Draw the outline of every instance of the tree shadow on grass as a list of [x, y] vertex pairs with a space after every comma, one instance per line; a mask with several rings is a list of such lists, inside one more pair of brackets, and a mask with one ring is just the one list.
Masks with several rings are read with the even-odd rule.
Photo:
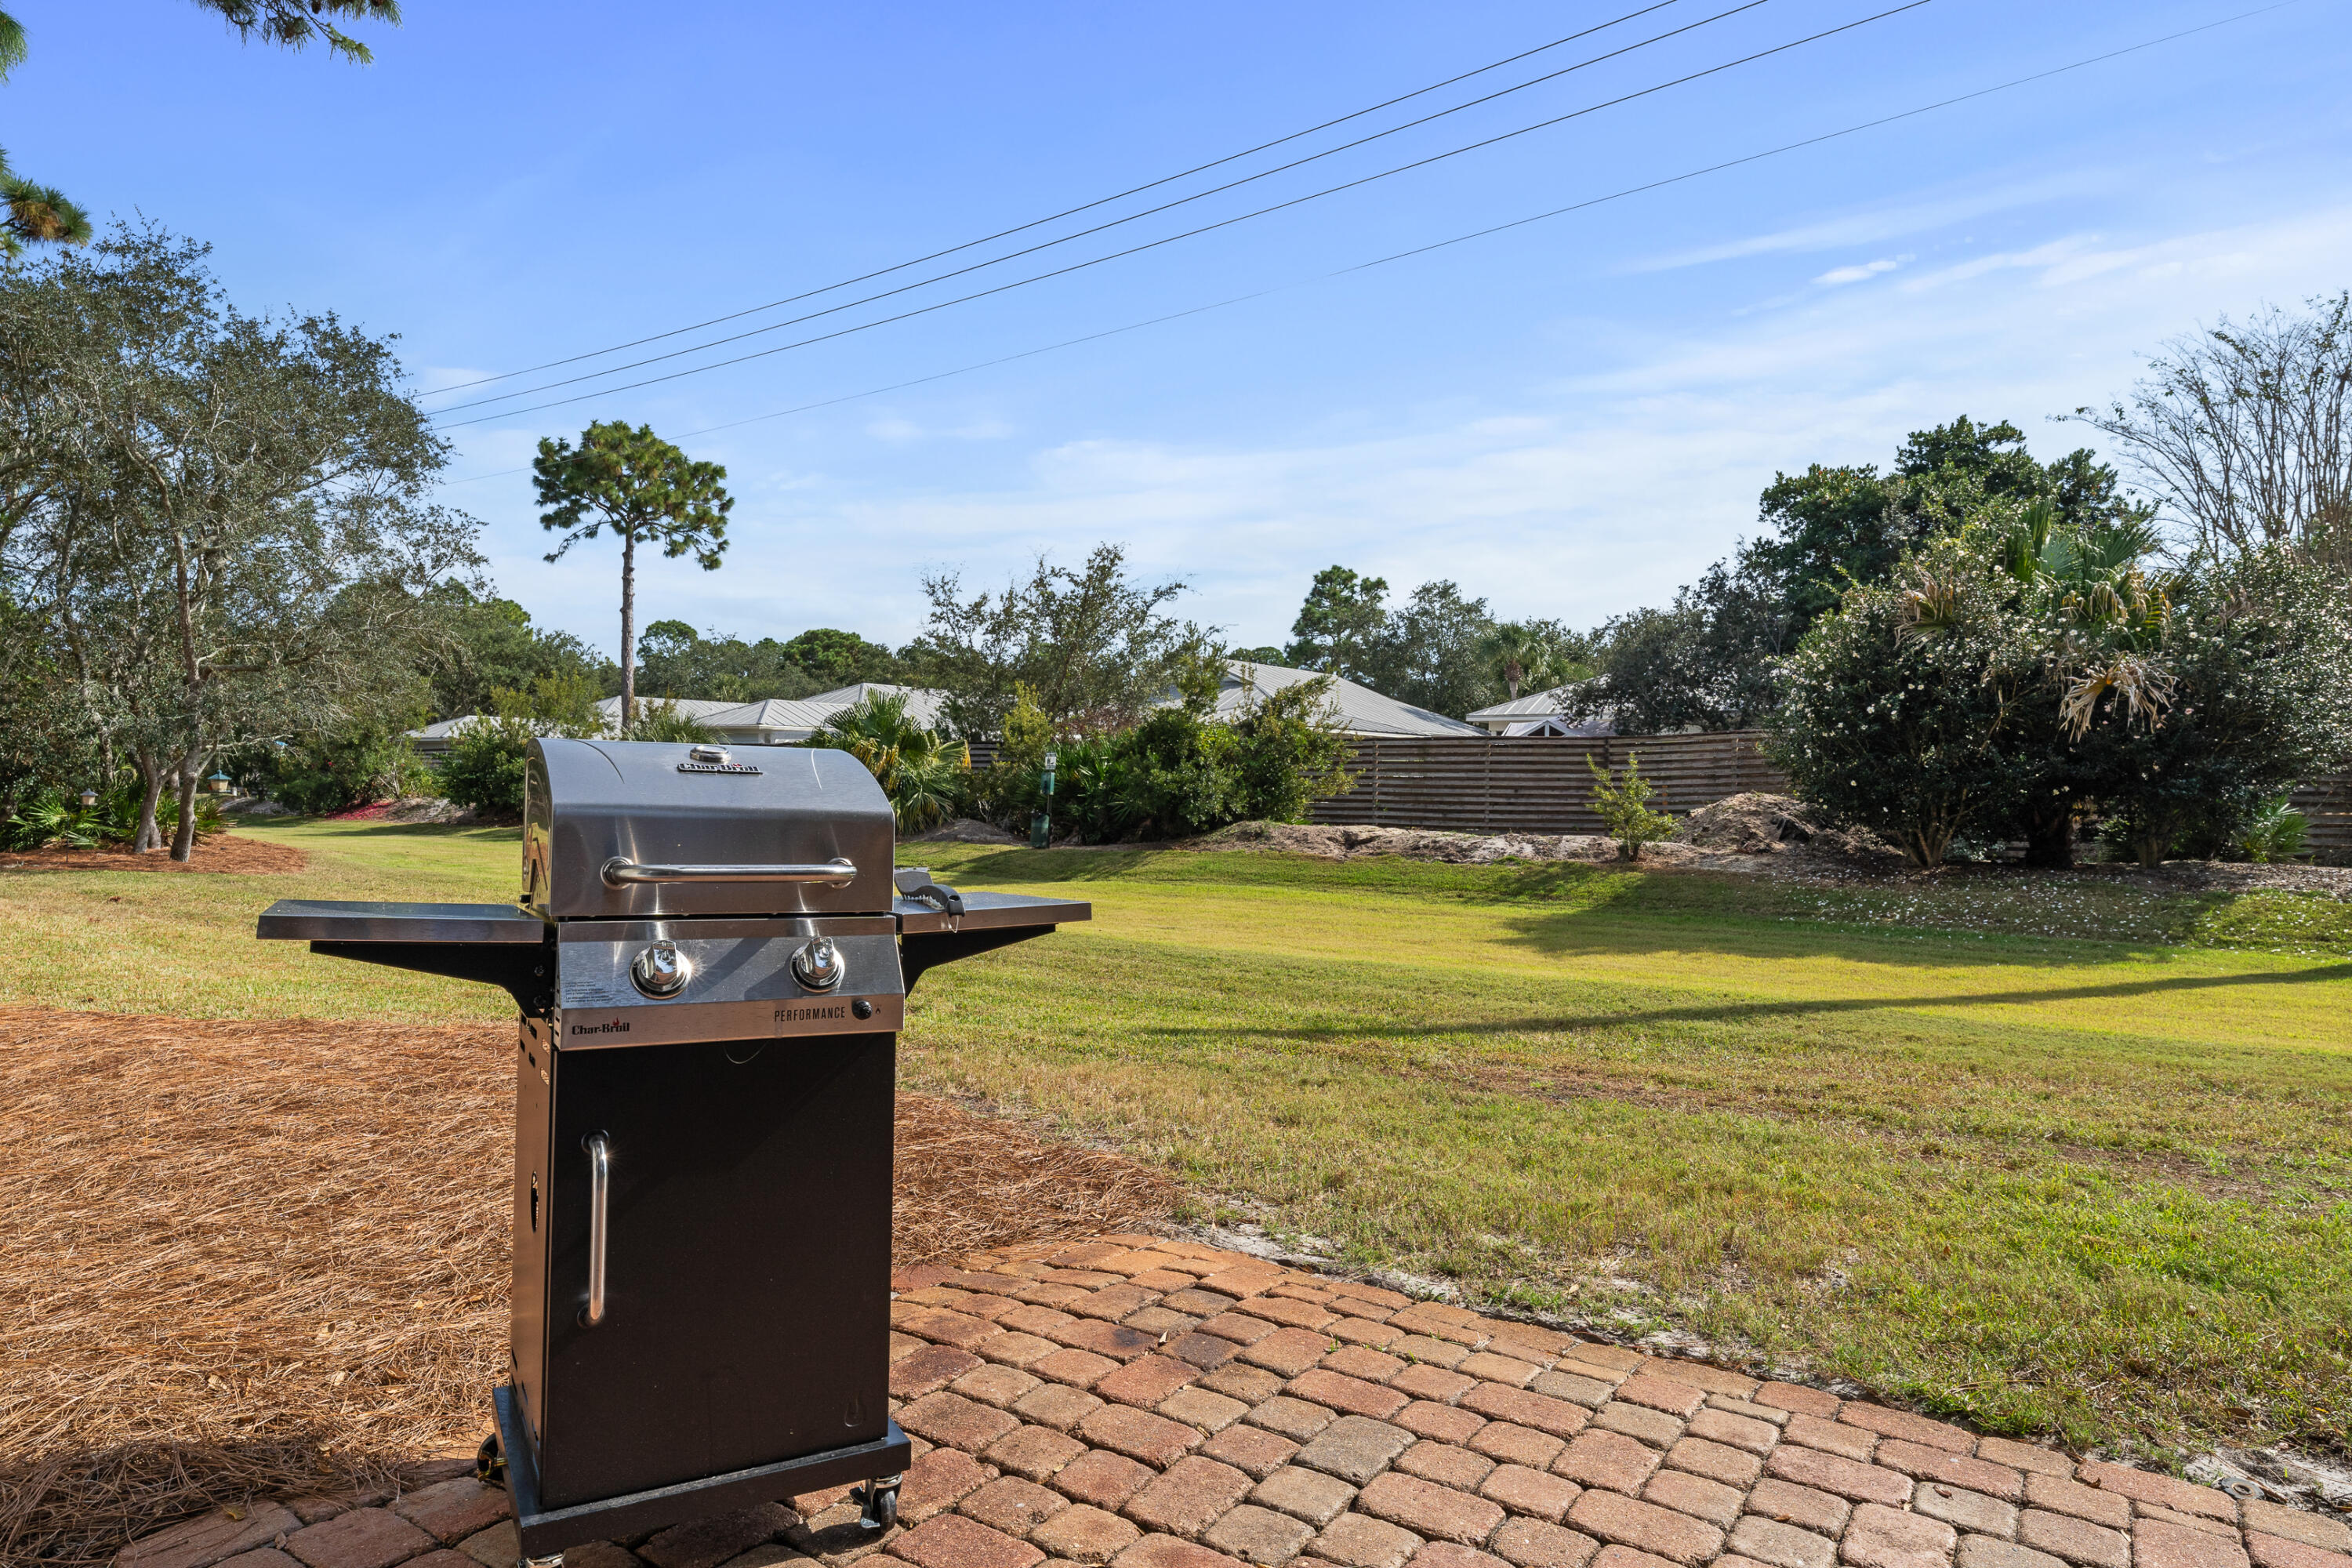
[[[2210, 990], [2352, 982], [2352, 962], [2295, 972], [2168, 977], [2067, 987], [1882, 997], [1698, 1004], [1660, 1007], [1596, 1010], [1479, 1020], [1455, 1020], [1416, 1026], [1384, 1020], [1370, 1033], [1402, 1038], [1529, 1033], [1560, 1033], [1583, 1028], [1685, 1022], [1741, 1022], [1948, 1007], [2038, 1005], [2054, 1002], [2115, 1000]], [[1137, 1032], [1170, 1037], [1213, 1037], [1229, 1039], [1244, 1036], [1305, 1041], [1362, 1037], [1368, 1026], [1360, 1020], [1332, 1025], [1285, 1028], [1258, 1026], [1150, 1026]]]

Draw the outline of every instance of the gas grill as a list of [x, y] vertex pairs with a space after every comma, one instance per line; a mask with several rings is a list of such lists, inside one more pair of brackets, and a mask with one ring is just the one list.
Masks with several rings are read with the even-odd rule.
[[520, 898], [513, 906], [278, 901], [259, 918], [259, 938], [309, 941], [314, 952], [501, 985], [519, 1004], [510, 1382], [494, 1391], [497, 1436], [484, 1447], [486, 1474], [503, 1467], [526, 1558], [802, 1493], [859, 1482], [868, 1526], [888, 1525], [909, 1447], [886, 1405], [895, 1059], [907, 994], [927, 969], [1091, 918], [1088, 903], [950, 889], [895, 864], [893, 812], [867, 769], [843, 752], [545, 739], [529, 748]]

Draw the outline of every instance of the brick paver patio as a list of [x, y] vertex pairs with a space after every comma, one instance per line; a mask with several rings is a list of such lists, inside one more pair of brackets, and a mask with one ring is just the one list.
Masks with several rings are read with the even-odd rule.
[[[1240, 1563], [1351, 1568], [2352, 1568], [2352, 1530], [2335, 1520], [2120, 1466], [2087, 1461], [1813, 1389], [1666, 1360], [1166, 1237], [1117, 1235], [1093, 1244], [1018, 1247], [901, 1272], [892, 1310], [893, 1405], [918, 1453], [902, 1489], [899, 1528], [878, 1539], [859, 1530], [856, 1505], [837, 1491], [566, 1553], [567, 1568], [740, 1568], [886, 1554], [920, 1568], [1004, 1568], [1111, 1563], [1116, 1568], [1234, 1568]], [[517, 1550], [504, 1495], [459, 1474], [392, 1499], [296, 1500], [220, 1511], [148, 1537], [122, 1552], [125, 1568], [512, 1568]]]

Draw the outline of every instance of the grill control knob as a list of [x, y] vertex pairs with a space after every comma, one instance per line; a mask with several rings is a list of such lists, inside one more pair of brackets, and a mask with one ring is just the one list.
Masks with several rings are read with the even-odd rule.
[[692, 973], [692, 963], [670, 940], [663, 939], [642, 950], [631, 963], [631, 977], [636, 987], [650, 998], [661, 999], [675, 996], [684, 989]]
[[828, 991], [839, 985], [845, 969], [837, 948], [830, 938], [818, 936], [793, 952], [791, 966], [794, 978], [804, 988], [814, 991]]

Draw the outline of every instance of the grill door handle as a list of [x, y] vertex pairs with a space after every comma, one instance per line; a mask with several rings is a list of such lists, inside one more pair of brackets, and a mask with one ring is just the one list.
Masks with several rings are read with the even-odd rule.
[[607, 1254], [609, 1226], [610, 1147], [608, 1136], [601, 1131], [583, 1140], [590, 1163], [590, 1193], [588, 1282], [587, 1302], [580, 1317], [583, 1325], [592, 1328], [600, 1325], [606, 1316]]
[[607, 860], [601, 870], [604, 882], [612, 887], [669, 883], [797, 883], [847, 887], [858, 874], [856, 865], [841, 857], [824, 863], [663, 865], [640, 864], [622, 856]]

